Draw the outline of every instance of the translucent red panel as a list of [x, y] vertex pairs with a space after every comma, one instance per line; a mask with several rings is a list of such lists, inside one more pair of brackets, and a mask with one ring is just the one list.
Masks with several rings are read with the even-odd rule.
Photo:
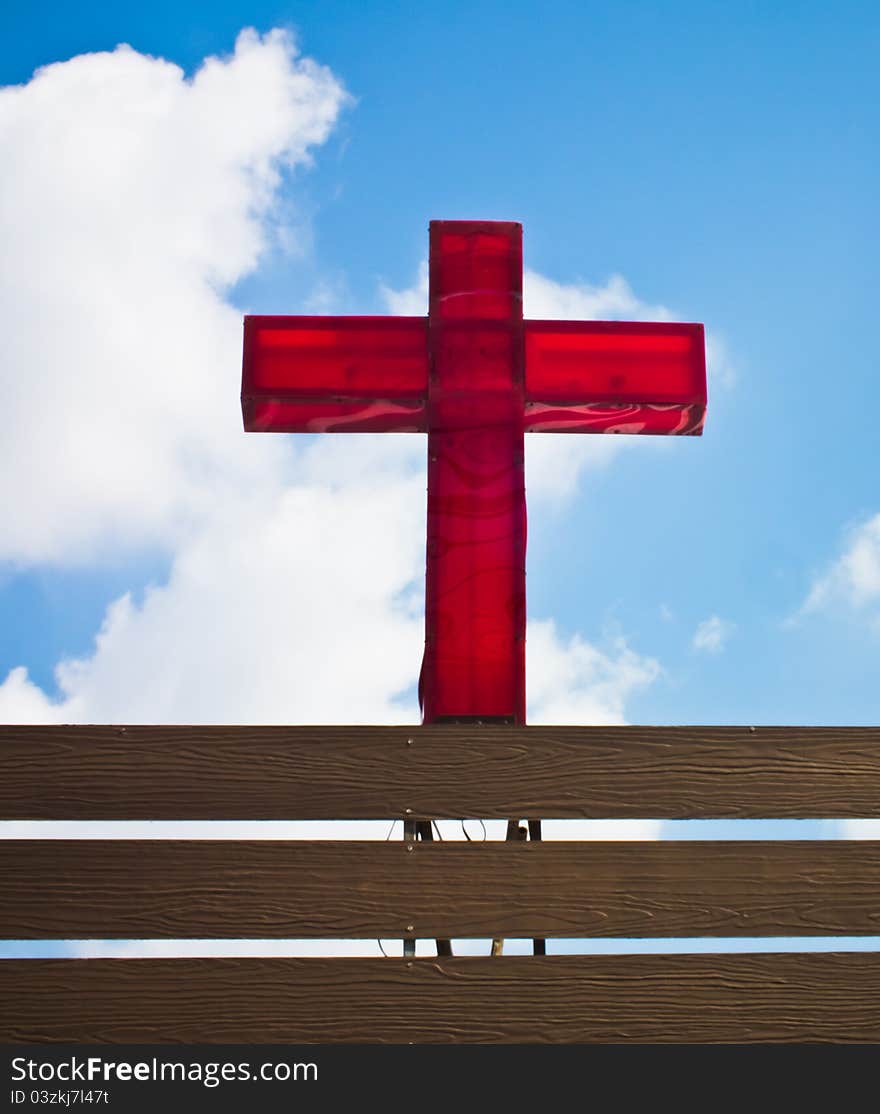
[[705, 416], [705, 406], [701, 404], [684, 405], [668, 404], [615, 404], [605, 403], [562, 406], [542, 403], [526, 403], [525, 429], [530, 432], [676, 435], [698, 435], [702, 433]]
[[526, 395], [529, 401], [548, 403], [646, 403], [706, 406], [705, 339], [702, 325], [659, 322], [549, 321], [529, 320], [525, 324]]
[[253, 316], [245, 318], [242, 399], [269, 398], [288, 401], [296, 399], [389, 399], [424, 400], [427, 388], [427, 319], [423, 317], [275, 317]]
[[424, 721], [483, 718], [525, 721], [525, 574], [526, 518], [523, 459], [523, 435], [520, 428], [478, 429], [429, 432], [427, 559], [426, 580], [426, 642], [420, 689]]
[[522, 291], [522, 225], [513, 222], [431, 221], [430, 226], [429, 286], [429, 311], [432, 322], [471, 318], [509, 322], [517, 316], [521, 319]]
[[425, 432], [427, 428], [427, 413], [425, 403], [390, 400], [310, 400], [290, 402], [245, 398], [242, 402], [245, 430], [251, 432], [326, 433], [335, 432]]

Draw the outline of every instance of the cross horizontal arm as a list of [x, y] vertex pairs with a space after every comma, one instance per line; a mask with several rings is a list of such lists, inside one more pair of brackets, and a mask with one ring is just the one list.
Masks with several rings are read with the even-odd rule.
[[[246, 431], [303, 432], [426, 432], [429, 368], [427, 317], [250, 316], [245, 318], [242, 405]], [[525, 372], [525, 431], [700, 435], [706, 410], [705, 344], [702, 325], [658, 322], [545, 321], [527, 320], [524, 324]]]
[[706, 408], [706, 375], [703, 325], [658, 322], [550, 321], [528, 320], [524, 322], [526, 431], [664, 434], [701, 434]]
[[242, 409], [246, 431], [303, 432], [359, 431], [366, 432], [425, 432], [428, 376], [427, 317], [249, 316], [245, 317], [242, 390]]

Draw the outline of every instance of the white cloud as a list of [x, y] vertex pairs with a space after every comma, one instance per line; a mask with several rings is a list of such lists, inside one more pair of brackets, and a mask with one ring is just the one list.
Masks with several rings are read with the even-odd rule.
[[535, 620], [529, 623], [527, 634], [529, 723], [619, 725], [625, 722], [624, 713], [625, 702], [633, 692], [654, 682], [661, 674], [660, 664], [653, 659], [640, 656], [630, 649], [622, 638], [614, 639], [607, 654], [574, 634], [567, 642], [560, 638], [552, 620]]
[[717, 615], [713, 615], [698, 624], [692, 640], [692, 647], [698, 651], [713, 654], [719, 654], [736, 629], [734, 623], [721, 619]]
[[140, 54], [126, 46], [44, 67], [26, 85], [0, 90], [0, 140], [10, 172], [0, 177], [0, 222], [5, 264], [0, 269], [0, 322], [5, 340], [3, 368], [4, 435], [0, 442], [0, 502], [5, 508], [0, 557], [20, 561], [90, 561], [113, 548], [175, 543], [223, 490], [244, 491], [279, 469], [287, 453], [282, 440], [243, 438], [237, 406], [241, 321], [224, 292], [253, 267], [269, 238], [282, 170], [307, 162], [309, 150], [326, 139], [346, 95], [330, 71], [298, 55], [287, 34], [244, 31], [228, 59], [209, 58], [191, 80], [172, 63]]
[[840, 832], [840, 838], [849, 839], [870, 839], [875, 840], [880, 838], [880, 820], [876, 819], [851, 819], [838, 821]]
[[604, 285], [599, 286], [582, 283], [565, 284], [554, 281], [526, 268], [523, 279], [524, 313], [526, 317], [538, 319], [572, 319], [665, 321], [674, 319], [672, 313], [666, 306], [648, 304], [637, 297], [626, 280], [620, 275], [612, 275]]
[[62, 661], [56, 671], [62, 700], [51, 706], [17, 671], [0, 689], [0, 717], [7, 721], [54, 718], [58, 722], [365, 722], [411, 722], [413, 709], [395, 706], [393, 696], [415, 682], [421, 650], [422, 620], [406, 596], [422, 558], [423, 480], [417, 471], [354, 473], [344, 486], [315, 481], [307, 482], [251, 504], [243, 500], [228, 506], [182, 546], [175, 557], [167, 585], [150, 588], [141, 604], [124, 595], [109, 607], [93, 653], [84, 659]]
[[59, 722], [57, 709], [42, 690], [31, 681], [26, 667], [20, 666], [11, 670], [0, 688], [0, 722], [35, 724], [49, 724]]
[[829, 569], [815, 580], [801, 609], [801, 614], [846, 607], [856, 611], [869, 614], [875, 623], [880, 622], [880, 513], [847, 532], [842, 554], [833, 562]]
[[[315, 485], [292, 488], [279, 497], [279, 506], [217, 523], [179, 553], [167, 585], [150, 589], [141, 605], [124, 595], [109, 607], [92, 655], [60, 662], [55, 672], [61, 696], [53, 701], [16, 668], [0, 687], [0, 722], [265, 723], [413, 722], [418, 718], [414, 697], [395, 699], [416, 682], [422, 642], [421, 602], [412, 589], [422, 563], [421, 479], [385, 475], [379, 492], [370, 484], [351, 484], [332, 493]], [[660, 677], [659, 663], [634, 652], [619, 638], [605, 652], [576, 635], [562, 640], [551, 620], [533, 620], [527, 634], [529, 723], [614, 724], [624, 723], [628, 696]], [[358, 537], [358, 562], [351, 561], [351, 542]]]
[[382, 283], [380, 287], [380, 293], [389, 313], [404, 316], [418, 316], [427, 314], [428, 310], [429, 284], [429, 273], [427, 260], [423, 260], [419, 265], [417, 277], [413, 286], [400, 290], [395, 290]]
[[710, 386], [717, 385], [727, 389], [734, 387], [737, 380], [737, 372], [729, 352], [727, 343], [721, 335], [714, 331], [706, 331], [706, 355], [707, 377]]

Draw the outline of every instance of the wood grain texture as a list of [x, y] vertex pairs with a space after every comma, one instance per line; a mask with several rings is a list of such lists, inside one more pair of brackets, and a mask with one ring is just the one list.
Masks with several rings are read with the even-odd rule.
[[880, 728], [736, 727], [260, 727], [4, 727], [0, 727], [0, 819], [305, 819], [482, 817], [487, 818], [791, 818], [871, 817], [880, 815]]
[[777, 1042], [880, 1042], [880, 955], [869, 953], [764, 954], [728, 955], [649, 955], [417, 959], [176, 959], [0, 960], [0, 1042], [264, 1043], [395, 1042], [465, 1043], [624, 1042], [656, 1043]]
[[433, 843], [367, 842], [0, 840], [0, 876], [3, 880], [0, 937], [15, 939], [53, 938], [574, 937], [766, 936], [880, 934], [880, 841]]

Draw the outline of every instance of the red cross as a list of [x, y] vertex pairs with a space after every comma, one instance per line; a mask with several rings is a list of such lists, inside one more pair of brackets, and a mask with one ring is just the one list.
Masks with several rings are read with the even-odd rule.
[[435, 221], [430, 224], [429, 312], [427, 317], [245, 317], [242, 402], [245, 430], [287, 432], [407, 431], [428, 433], [428, 487], [425, 651], [419, 688], [425, 722], [475, 719], [525, 723], [525, 575], [526, 519], [523, 435], [525, 431], [700, 435], [707, 406], [703, 326], [695, 324], [522, 320], [522, 227], [508, 222]]

